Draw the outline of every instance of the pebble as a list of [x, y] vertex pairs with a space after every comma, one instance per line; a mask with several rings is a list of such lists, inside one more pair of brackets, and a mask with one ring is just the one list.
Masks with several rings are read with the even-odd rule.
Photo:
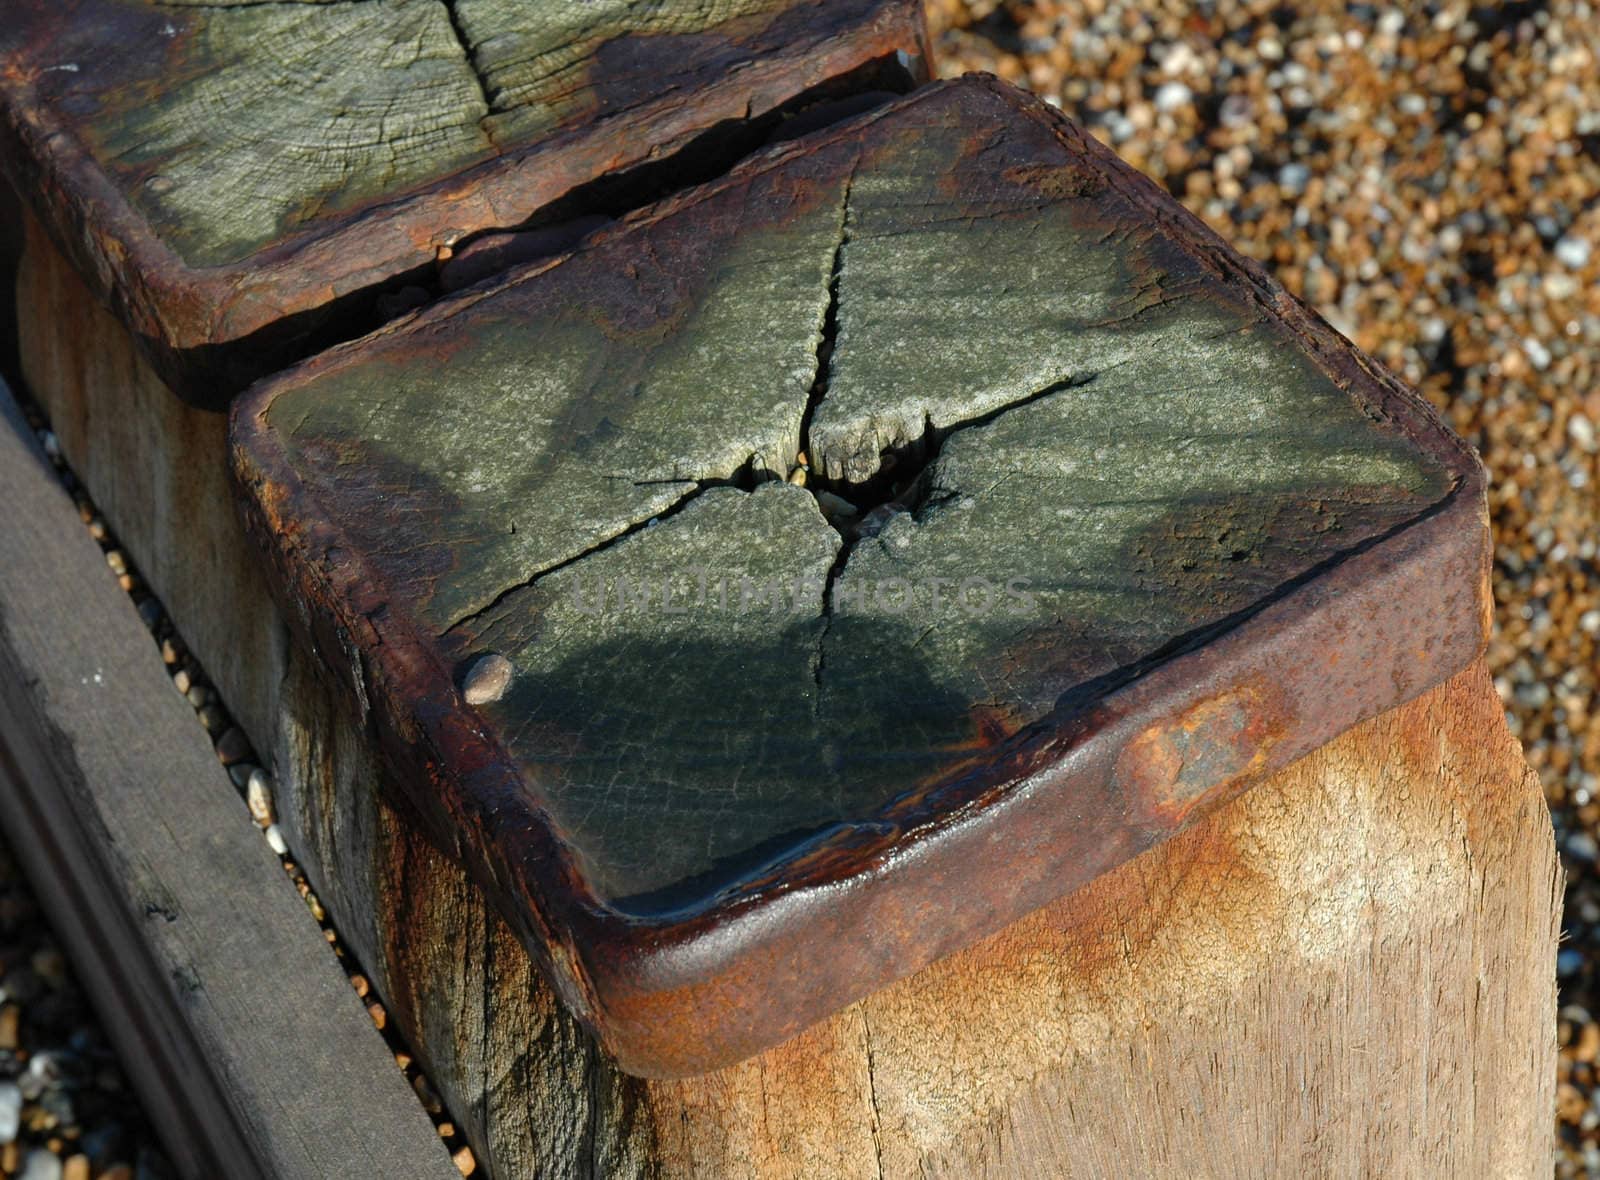
[[178, 692], [186, 697], [193, 684], [192, 680], [188, 671], [180, 668], [173, 675], [173, 682]]
[[1560, 978], [1570, 978], [1578, 974], [1584, 963], [1584, 957], [1582, 953], [1572, 947], [1564, 947], [1557, 954], [1557, 973]]
[[1586, 239], [1571, 235], [1560, 237], [1555, 246], [1555, 255], [1562, 264], [1572, 270], [1581, 270], [1588, 262], [1591, 251], [1590, 243]]
[[12, 1080], [0, 1080], [0, 1144], [10, 1143], [16, 1139], [18, 1135], [24, 1098], [18, 1085]]
[[1586, 451], [1592, 452], [1596, 450], [1596, 435], [1594, 425], [1584, 413], [1576, 412], [1568, 419], [1567, 428], [1568, 435], [1577, 446]]
[[241, 729], [234, 727], [224, 732], [216, 742], [216, 752], [220, 760], [226, 765], [248, 759], [253, 754], [248, 740]]
[[475, 706], [495, 702], [503, 696], [510, 684], [515, 671], [510, 660], [498, 653], [487, 653], [476, 659], [467, 671], [462, 682], [463, 695], [467, 704]]
[[1585, 831], [1579, 830], [1569, 834], [1564, 847], [1568, 855], [1587, 864], [1593, 864], [1600, 855], [1600, 849], [1597, 845], [1595, 838]]
[[1280, 167], [1277, 173], [1277, 182], [1280, 188], [1287, 193], [1296, 194], [1304, 190], [1310, 179], [1310, 170], [1306, 165], [1298, 163], [1289, 163]]
[[419, 1074], [412, 1079], [412, 1087], [423, 1107], [430, 1115], [439, 1115], [443, 1110], [443, 1105], [423, 1075]]
[[246, 786], [246, 802], [252, 817], [256, 823], [264, 828], [273, 826], [275, 822], [272, 779], [260, 766], [250, 770]]
[[63, 1163], [59, 1156], [46, 1149], [38, 1148], [28, 1153], [18, 1180], [63, 1180]]
[[1170, 81], [1160, 86], [1155, 93], [1155, 104], [1159, 111], [1170, 113], [1190, 106], [1193, 101], [1193, 93], [1188, 85], [1177, 81]]
[[154, 630], [161, 624], [164, 614], [161, 604], [155, 597], [147, 597], [138, 605], [138, 612], [141, 620], [148, 629]]
[[288, 855], [288, 846], [279, 826], [273, 823], [266, 828], [264, 834], [267, 842], [274, 853], [281, 857]]
[[253, 762], [243, 761], [227, 767], [227, 772], [230, 779], [235, 788], [242, 792], [247, 790], [250, 775], [259, 769]]

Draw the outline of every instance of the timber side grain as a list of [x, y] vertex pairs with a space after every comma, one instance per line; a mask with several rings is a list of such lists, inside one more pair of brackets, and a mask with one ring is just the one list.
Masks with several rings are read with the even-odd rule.
[[[391, 802], [351, 708], [298, 652], [270, 668], [232, 657], [282, 635], [223, 499], [193, 509], [169, 499], [176, 475], [129, 474], [156, 460], [165, 472], [222, 480], [221, 439], [187, 416], [148, 450], [133, 448], [124, 413], [131, 386], [154, 393], [160, 384], [66, 266], [34, 242], [23, 275], [28, 380], [54, 416], [66, 453], [180, 624], [213, 629], [195, 648], [278, 775], [280, 819], [290, 843], [491, 1176], [1000, 1176], [1549, 1175], [1559, 874], [1542, 793], [1521, 759], [1481, 663], [1409, 704], [1364, 723], [1164, 845], [981, 944], [925, 969], [754, 1060], [700, 1079], [649, 1083], [621, 1076], [558, 1003], [519, 944], [460, 867]], [[184, 556], [158, 553], [137, 521], [187, 510], [190, 534], [166, 533], [243, 589], [235, 602], [183, 582]]]
[[197, 1178], [444, 1177], [455, 1174], [447, 1153], [273, 854], [255, 831], [192, 712], [172, 689], [155, 646], [4, 387], [0, 385], [0, 634], [0, 819], [182, 1174]]

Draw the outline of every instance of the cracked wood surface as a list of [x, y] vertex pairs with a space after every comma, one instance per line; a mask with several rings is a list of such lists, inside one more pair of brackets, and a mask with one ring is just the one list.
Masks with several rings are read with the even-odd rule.
[[[592, 237], [575, 252], [308, 363], [235, 408], [234, 451], [247, 522], [274, 563], [290, 619], [347, 681], [425, 814], [475, 861], [570, 1002], [632, 1070], [703, 1070], [758, 1050], [862, 993], [1109, 869], [1272, 769], [1460, 667], [1483, 643], [1481, 473], [1431, 413], [1063, 119], [992, 82], [943, 85], [768, 155]], [[488, 652], [510, 661], [509, 690], [468, 708], [460, 682]], [[863, 938], [826, 964], [799, 963], [822, 946]]]
[[683, 149], [732, 159], [760, 141], [785, 103], [905, 81], [918, 75], [923, 37], [921, 9], [905, 0], [698, 0], [523, 4], [496, 0], [336, 0], [279, 3], [122, 0], [18, 0], [0, 34], [0, 162], [183, 395], [213, 402], [341, 330], [330, 321], [343, 316], [359, 331], [374, 290], [419, 280], [471, 235], [520, 225], [596, 179], [667, 159]]

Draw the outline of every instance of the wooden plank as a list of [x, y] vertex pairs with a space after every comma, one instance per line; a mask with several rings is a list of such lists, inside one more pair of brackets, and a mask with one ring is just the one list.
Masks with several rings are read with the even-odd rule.
[[255, 831], [192, 712], [171, 688], [153, 641], [115, 581], [10, 396], [0, 389], [0, 623], [0, 817], [176, 1164], [191, 1177], [455, 1176], [444, 1148], [275, 858]]
[[[200, 654], [236, 717], [251, 699], [251, 740], [273, 762], [280, 820], [292, 848], [491, 1176], [839, 1177], [1176, 1174], [1234, 1178], [1308, 1171], [1381, 1175], [1548, 1175], [1554, 1062], [1552, 981], [1559, 871], [1539, 787], [1520, 760], [1482, 667], [1350, 732], [1144, 856], [981, 944], [932, 966], [745, 1064], [693, 1080], [652, 1083], [624, 1076], [556, 999], [522, 945], [449, 852], [434, 845], [386, 782], [348, 700], [302, 651], [286, 649], [282, 665], [233, 657], [284, 629], [266, 596], [213, 594], [213, 578], [249, 591], [253, 560], [231, 511], [204, 489], [224, 481], [220, 438], [194, 426], [214, 418], [180, 406], [46, 240], [32, 235], [23, 274], [27, 371], [71, 460], [181, 627], [208, 626]], [[128, 402], [177, 407], [153, 440]]]
[[479, 874], [568, 1001], [627, 1070], [665, 1077], [726, 1066], [1093, 879], [1356, 722], [1420, 693], [1483, 650], [1487, 547], [1482, 470], [1435, 416], [1150, 185], [1041, 102], [978, 78], [929, 88], [770, 153], [590, 237], [581, 251], [439, 306], [261, 385], [235, 407], [232, 441], [246, 513], [292, 624], [371, 715], [402, 790]]
[[153, 0], [19, 0], [0, 29], [0, 163], [100, 295], [112, 303], [180, 394], [211, 405], [330, 338], [348, 338], [376, 322], [378, 293], [434, 282], [434, 268], [474, 236], [547, 218], [628, 208], [658, 186], [714, 174], [766, 137], [793, 111], [846, 94], [911, 85], [922, 76], [925, 33], [920, 5], [910, 0], [697, 0], [691, 3], [520, 4], [491, 0], [370, 0], [364, 3], [158, 3]]

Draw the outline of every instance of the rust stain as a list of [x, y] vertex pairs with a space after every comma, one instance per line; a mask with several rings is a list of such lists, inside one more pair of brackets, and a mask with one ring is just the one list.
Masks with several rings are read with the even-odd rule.
[[1117, 786], [1149, 820], [1167, 828], [1181, 827], [1197, 803], [1212, 793], [1224, 793], [1240, 780], [1265, 768], [1273, 749], [1281, 742], [1286, 725], [1280, 709], [1273, 706], [1269, 689], [1258, 682], [1244, 683], [1191, 705], [1176, 717], [1150, 726], [1129, 742], [1117, 760], [1114, 775]]

